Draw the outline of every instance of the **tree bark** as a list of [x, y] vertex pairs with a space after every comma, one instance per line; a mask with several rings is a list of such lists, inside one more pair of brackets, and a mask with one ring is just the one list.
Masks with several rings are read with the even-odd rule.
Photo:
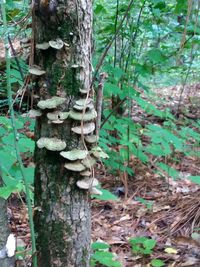
[[[75, 184], [80, 177], [79, 172], [68, 171], [64, 167], [65, 161], [60, 155], [58, 151], [50, 151], [45, 148], [38, 148], [36, 145], [35, 154], [35, 204], [36, 210], [34, 215], [34, 219], [36, 234], [36, 244], [39, 267], [89, 267], [90, 249], [90, 233], [91, 229], [90, 206], [90, 198], [88, 191], [79, 189]], [[68, 112], [72, 107], [77, 99], [81, 98], [80, 90], [89, 91], [91, 80], [91, 31], [92, 15], [91, 2], [88, 0], [58, 0], [42, 1], [37, 0], [35, 4], [33, 18], [34, 41], [36, 45], [53, 40], [60, 39], [65, 43], [61, 49], [56, 49], [51, 47], [46, 50], [35, 49], [35, 56], [34, 63], [47, 73], [35, 79], [36, 91], [41, 100], [48, 99], [54, 96], [62, 97], [66, 99], [64, 103], [54, 110]], [[75, 148], [83, 148], [82, 138], [71, 131], [71, 128], [78, 124], [73, 120], [68, 118], [61, 124], [57, 124], [49, 123], [47, 116], [48, 110], [42, 110], [42, 116], [37, 118], [35, 131], [36, 141], [41, 137], [58, 138], [66, 142], [65, 152]]]

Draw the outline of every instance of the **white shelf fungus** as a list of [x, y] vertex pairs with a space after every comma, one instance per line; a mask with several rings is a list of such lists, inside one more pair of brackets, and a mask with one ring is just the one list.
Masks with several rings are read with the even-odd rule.
[[86, 123], [82, 126], [84, 127], [79, 126], [73, 127], [71, 130], [76, 133], [79, 134], [84, 134], [84, 135], [92, 133], [95, 129], [95, 125], [92, 121], [91, 123]]
[[47, 138], [44, 137], [40, 138], [37, 142], [38, 149], [39, 148], [46, 148], [47, 150], [54, 151], [61, 151], [65, 149], [66, 145], [65, 141], [63, 141], [57, 138]]
[[49, 44], [52, 48], [57, 49], [57, 50], [62, 49], [63, 45], [64, 47], [64, 42], [60, 39], [59, 38], [55, 40], [51, 40], [50, 39]]
[[98, 142], [99, 137], [96, 135], [87, 135], [89, 136], [85, 136], [84, 138], [87, 143], [92, 143], [90, 144]]
[[83, 159], [87, 157], [88, 153], [88, 151], [84, 150], [74, 149], [70, 151], [65, 152], [67, 151], [64, 151], [60, 152], [60, 155], [65, 158], [72, 161], [80, 159]]
[[37, 66], [33, 66], [29, 68], [29, 73], [37, 76], [40, 76], [46, 73], [45, 71], [40, 69], [41, 68]]
[[96, 113], [95, 109], [91, 109], [93, 110], [90, 110], [86, 112], [83, 114], [74, 110], [71, 110], [69, 114], [70, 115], [70, 119], [71, 118], [78, 121], [90, 121], [96, 118], [97, 117], [97, 113]]
[[85, 170], [85, 166], [81, 163], [79, 161], [75, 161], [77, 162], [65, 163], [64, 167], [69, 170], [74, 171], [80, 172], [84, 170]]
[[55, 96], [51, 98], [46, 100], [42, 100], [38, 102], [37, 106], [41, 109], [53, 109], [64, 103], [66, 99], [61, 97], [60, 97]]
[[98, 185], [98, 180], [95, 178], [87, 178], [79, 180], [78, 179], [77, 183], [76, 183], [79, 188], [84, 189], [88, 189]]

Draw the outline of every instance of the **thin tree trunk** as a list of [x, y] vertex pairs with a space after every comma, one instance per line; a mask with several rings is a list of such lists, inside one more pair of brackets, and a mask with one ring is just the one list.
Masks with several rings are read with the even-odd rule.
[[[87, 190], [82, 190], [77, 187], [76, 183], [80, 178], [79, 172], [70, 171], [64, 168], [65, 161], [60, 155], [58, 151], [50, 151], [45, 148], [38, 148], [36, 145], [35, 154], [35, 161], [36, 165], [35, 176], [35, 205], [36, 209], [34, 219], [36, 234], [36, 243], [39, 267], [89, 267], [90, 249], [90, 233], [91, 229], [90, 206], [90, 197]], [[65, 0], [59, 0], [58, 4], [55, 0], [51, 0], [48, 4], [44, 6], [44, 1], [37, 1], [34, 8], [33, 25], [35, 44], [37, 49], [39, 44], [53, 40], [60, 39], [65, 43], [61, 49], [56, 49], [51, 47], [46, 50], [35, 49], [35, 64], [41, 67], [46, 73], [41, 76], [35, 76], [36, 91], [41, 100], [47, 99], [57, 96], [65, 98], [64, 103], [53, 110], [65, 112], [69, 112], [76, 100], [82, 98], [80, 90], [89, 91], [91, 80], [91, 23], [92, 19], [91, 2], [88, 0], [73, 0], [69, 1]], [[72, 119], [65, 119], [62, 124], [49, 123], [47, 115], [50, 110], [42, 110], [42, 116], [37, 119], [35, 132], [36, 134], [36, 141], [42, 137], [51, 138], [58, 138], [66, 143], [65, 152], [75, 148], [84, 148], [81, 136], [72, 132], [71, 128], [80, 123], [76, 122]]]

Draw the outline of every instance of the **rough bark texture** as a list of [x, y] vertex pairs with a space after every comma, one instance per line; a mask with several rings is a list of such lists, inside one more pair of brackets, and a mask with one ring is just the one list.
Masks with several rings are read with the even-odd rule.
[[[40, 149], [36, 147], [35, 154], [36, 171], [35, 172], [35, 205], [36, 209], [34, 219], [36, 234], [36, 243], [38, 254], [38, 267], [82, 267], [89, 266], [90, 244], [90, 209], [89, 196], [86, 190], [80, 190], [76, 185], [76, 181], [81, 177], [77, 173], [66, 170], [64, 167], [65, 160], [60, 156], [58, 152], [49, 151], [44, 148]], [[35, 44], [47, 42], [59, 38], [65, 43], [64, 47], [59, 50], [51, 48], [44, 50], [35, 50], [35, 64], [39, 66], [47, 73], [35, 80], [37, 92], [41, 99], [47, 99], [53, 96], [61, 96], [66, 98], [66, 102], [56, 110], [69, 111], [75, 100], [80, 98], [80, 89], [89, 90], [91, 79], [91, 22], [92, 18], [91, 11], [91, 2], [88, 0], [59, 0], [56, 4], [56, 12], [49, 8], [51, 4], [55, 4], [55, 1], [36, 1], [35, 10], [33, 19], [34, 23], [34, 34]], [[56, 137], [63, 140], [67, 143], [66, 151], [75, 148], [83, 147], [81, 140], [82, 139], [70, 130], [76, 123], [70, 119], [65, 120], [63, 124], [49, 124], [45, 110], [40, 118], [38, 118], [36, 124], [36, 141], [41, 137]]]

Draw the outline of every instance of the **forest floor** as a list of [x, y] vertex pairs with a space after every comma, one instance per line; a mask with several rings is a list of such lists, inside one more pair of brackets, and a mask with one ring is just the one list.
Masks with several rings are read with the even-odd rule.
[[[163, 176], [154, 170], [154, 165], [156, 158], [151, 158], [151, 166], [143, 164], [133, 157], [130, 163], [135, 173], [134, 177], [126, 177], [126, 174], [120, 172], [118, 176], [100, 174], [102, 185], [113, 192], [122, 192], [128, 188], [127, 197], [122, 196], [118, 202], [111, 201], [101, 202], [103, 201], [93, 200], [93, 231], [92, 236], [93, 240], [103, 241], [111, 245], [112, 250], [117, 256], [123, 267], [134, 267], [152, 266], [150, 263], [152, 259], [160, 259], [164, 262], [164, 266], [200, 266], [200, 187], [187, 179], [188, 175], [200, 175], [200, 159], [196, 156], [184, 156], [177, 153], [175, 157], [181, 159], [176, 165], [173, 161], [170, 165], [182, 174], [180, 178], [175, 180], [168, 176]], [[179, 86], [161, 88], [154, 90], [155, 94], [150, 100], [160, 109], [168, 108], [179, 117], [177, 122], [181, 124], [184, 118], [196, 119], [200, 119], [200, 85], [197, 85], [183, 87]], [[142, 248], [139, 253], [134, 253], [131, 249], [129, 238], [147, 237], [156, 240], [156, 245], [149, 256], [143, 253], [144, 243], [138, 246]], [[136, 105], [133, 108], [132, 116], [133, 120], [146, 124], [150, 122], [160, 124], [161, 122], [156, 117], [148, 115]], [[195, 147], [196, 151], [200, 151], [200, 147]]]
[[[200, 187], [187, 179], [188, 175], [200, 175], [200, 159], [196, 156], [184, 156], [177, 153], [176, 157], [182, 160], [178, 163], [171, 162], [172, 167], [179, 171], [181, 175], [180, 179], [175, 180], [168, 176], [163, 176], [154, 170], [155, 157], [150, 160], [151, 164], [145, 165], [135, 158], [131, 158], [130, 164], [134, 170], [134, 177], [129, 177], [121, 171], [116, 175], [106, 173], [102, 170], [101, 165], [97, 166], [96, 173], [102, 184], [102, 187], [120, 195], [119, 201], [103, 201], [95, 199], [92, 200], [92, 241], [107, 242], [111, 247], [111, 251], [117, 255], [117, 259], [121, 262], [122, 267], [139, 267], [152, 266], [150, 263], [152, 259], [159, 259], [163, 261], [165, 266], [172, 267], [177, 266], [200, 266]], [[179, 103], [182, 88], [177, 86], [159, 89], [155, 90], [155, 97], [150, 100], [160, 108], [164, 108], [169, 107], [174, 113], [178, 114], [180, 123], [183, 117], [191, 119], [200, 118], [200, 111], [199, 107], [200, 99], [200, 85], [195, 85], [184, 88], [180, 104]], [[26, 244], [28, 250], [30, 247], [30, 233], [27, 224], [27, 211], [25, 207], [18, 198], [14, 197], [10, 199], [9, 211], [11, 219], [12, 231], [18, 233], [18, 246]], [[156, 244], [148, 256], [142, 252], [145, 247], [140, 245], [141, 250], [137, 253], [133, 253], [129, 240], [137, 237], [144, 237], [156, 240]], [[144, 123], [163, 123], [158, 121], [156, 117], [150, 116], [136, 105], [133, 109], [132, 119]], [[23, 266], [19, 260], [17, 267]], [[199, 153], [200, 148], [196, 146], [196, 149]]]

